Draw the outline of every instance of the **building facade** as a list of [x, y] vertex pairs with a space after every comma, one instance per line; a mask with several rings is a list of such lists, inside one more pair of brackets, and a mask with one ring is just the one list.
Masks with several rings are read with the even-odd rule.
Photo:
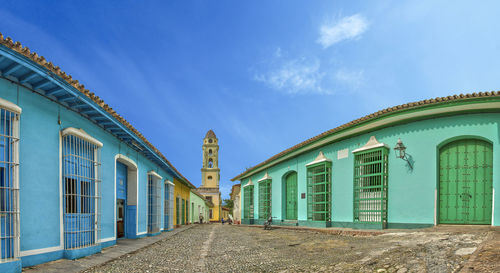
[[191, 207], [191, 223], [205, 223], [210, 220], [209, 219], [209, 209], [213, 207], [201, 194], [196, 191], [196, 189], [192, 189], [190, 193]]
[[174, 191], [174, 218], [175, 226], [178, 227], [191, 223], [190, 213], [190, 209], [191, 205], [190, 199], [192, 186], [182, 180], [174, 179], [174, 186], [175, 184]]
[[242, 223], [262, 223], [268, 216], [273, 216], [275, 224], [313, 226], [317, 227], [384, 228], [417, 228], [443, 224], [469, 224], [500, 225], [499, 195], [500, 179], [499, 133], [500, 109], [500, 92], [484, 92], [472, 94], [445, 97], [406, 104], [386, 109], [335, 128], [296, 145], [249, 169], [232, 179], [242, 181]]
[[223, 221], [228, 221], [230, 212], [230, 209], [226, 207], [222, 207], [221, 210], [221, 217], [225, 220]]
[[230, 197], [233, 202], [233, 208], [232, 213], [234, 224], [240, 224], [241, 222], [241, 185], [239, 184], [235, 184], [237, 185], [233, 185], [231, 190]]
[[209, 130], [204, 138], [202, 147], [203, 153], [203, 163], [201, 171], [202, 175], [202, 185], [198, 188], [198, 192], [204, 196], [207, 199], [213, 203], [213, 208], [209, 209], [209, 221], [216, 222], [220, 221], [221, 213], [221, 194], [219, 188], [220, 174], [220, 170], [218, 167], [218, 157], [219, 145], [218, 140], [215, 134], [212, 130]]
[[173, 181], [177, 180], [193, 187], [153, 145], [123, 118], [96, 96], [44, 58], [0, 34], [0, 199], [2, 213], [0, 220], [0, 272], [20, 272], [21, 268], [63, 258], [74, 259], [98, 252], [104, 247], [111, 246], [120, 238], [137, 238], [154, 235], [171, 228]]

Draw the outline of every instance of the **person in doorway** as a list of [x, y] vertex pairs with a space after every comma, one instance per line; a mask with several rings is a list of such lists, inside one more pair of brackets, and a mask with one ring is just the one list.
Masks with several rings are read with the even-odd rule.
[[202, 224], [203, 222], [203, 215], [200, 214], [199, 217], [199, 223]]
[[221, 218], [221, 223], [224, 224], [224, 218]]

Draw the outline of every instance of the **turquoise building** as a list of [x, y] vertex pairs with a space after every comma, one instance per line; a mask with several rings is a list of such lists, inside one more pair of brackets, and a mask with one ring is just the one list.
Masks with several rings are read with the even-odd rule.
[[21, 268], [63, 258], [73, 259], [99, 252], [103, 248], [114, 244], [121, 238], [137, 238], [156, 235], [173, 227], [173, 205], [174, 179], [194, 187], [144, 136], [98, 97], [60, 69], [20, 44], [0, 35], [0, 272], [20, 272]]
[[378, 229], [389, 228], [420, 228], [443, 224], [475, 224], [500, 226], [500, 126], [500, 92], [482, 92], [472, 94], [451, 96], [405, 104], [379, 111], [320, 134], [279, 153], [236, 176], [231, 181], [241, 180], [242, 190], [242, 224], [260, 224], [271, 215], [275, 224], [321, 227], [340, 227]]

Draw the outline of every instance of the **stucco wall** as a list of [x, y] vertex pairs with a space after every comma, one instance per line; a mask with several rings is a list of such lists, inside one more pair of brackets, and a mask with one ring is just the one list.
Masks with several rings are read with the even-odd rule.
[[[282, 185], [284, 177], [289, 171], [296, 171], [298, 175], [298, 220], [307, 220], [307, 200], [299, 198], [301, 193], [306, 193], [306, 164], [314, 160], [321, 149], [332, 162], [332, 221], [340, 223], [353, 221], [353, 150], [364, 145], [373, 134], [379, 142], [388, 144], [391, 148], [389, 154], [388, 223], [429, 224], [435, 224], [435, 193], [438, 187], [438, 163], [439, 147], [446, 142], [456, 138], [477, 136], [487, 140], [493, 144], [493, 179], [494, 197], [494, 225], [500, 225], [499, 193], [500, 181], [499, 136], [499, 128], [500, 114], [488, 113], [480, 114], [466, 114], [418, 121], [382, 129], [334, 143], [305, 153], [271, 167], [267, 170], [272, 179], [272, 215], [282, 220]], [[399, 138], [402, 139], [414, 161], [414, 169], [410, 170], [404, 161], [395, 157], [393, 148]], [[254, 194], [254, 219], [258, 219], [258, 180], [264, 176], [265, 170], [251, 176], [255, 185]], [[337, 159], [337, 152], [344, 149], [349, 149], [348, 158]], [[249, 182], [249, 178], [244, 178], [242, 182], [242, 186]]]
[[[194, 214], [191, 215], [191, 221], [194, 222], [199, 222], [199, 216], [201, 212], [205, 212], [206, 215], [206, 213], [209, 209], [204, 200], [197, 195], [192, 192], [190, 192], [190, 197], [191, 203], [194, 203]], [[203, 217], [203, 221], [208, 221], [208, 218], [204, 214]]]
[[[178, 180], [179, 179], [174, 179], [174, 185], [175, 183], [174, 192], [174, 224], [179, 226], [182, 222], [181, 218], [179, 218], [179, 223], [176, 222], [177, 216], [177, 203], [175, 199], [179, 197], [185, 201], [190, 199], [190, 188], [183, 183]], [[178, 204], [181, 206], [179, 210], [182, 214], [182, 203]], [[186, 213], [187, 209], [191, 209], [190, 208], [186, 208], [184, 217], [186, 217]], [[188, 223], [190, 219], [184, 219], [188, 220], [184, 223]], [[189, 215], [187, 216], [190, 216], [191, 212], [189, 210]]]
[[[115, 158], [116, 154], [122, 154], [135, 161], [138, 167], [138, 228], [137, 233], [141, 235], [146, 233], [147, 227], [147, 171], [154, 170], [164, 178], [172, 180], [172, 176], [116, 138], [84, 117], [38, 94], [0, 78], [0, 97], [16, 104], [23, 109], [20, 120], [20, 211], [21, 251], [44, 249], [40, 253], [51, 251], [63, 244], [61, 235], [62, 229], [60, 186], [59, 132], [63, 129], [69, 127], [80, 128], [104, 144], [101, 150], [102, 175], [101, 228], [102, 226], [101, 238], [108, 241], [115, 239]], [[162, 212], [163, 210], [163, 193], [162, 195]], [[58, 125], [58, 116], [61, 121]]]

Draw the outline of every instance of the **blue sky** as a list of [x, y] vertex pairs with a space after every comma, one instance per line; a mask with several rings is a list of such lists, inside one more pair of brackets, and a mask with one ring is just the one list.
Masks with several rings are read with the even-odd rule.
[[438, 96], [500, 89], [500, 22], [498, 18], [499, 4], [494, 2], [424, 1], [262, 1], [186, 1], [30, 1], [4, 1], [0, 7], [0, 31], [56, 64], [102, 98], [137, 128], [195, 185], [201, 184], [201, 143], [206, 132], [213, 128], [220, 141], [221, 192], [227, 197], [232, 185], [230, 179], [244, 170], [297, 143], [337, 126], [386, 107]]

